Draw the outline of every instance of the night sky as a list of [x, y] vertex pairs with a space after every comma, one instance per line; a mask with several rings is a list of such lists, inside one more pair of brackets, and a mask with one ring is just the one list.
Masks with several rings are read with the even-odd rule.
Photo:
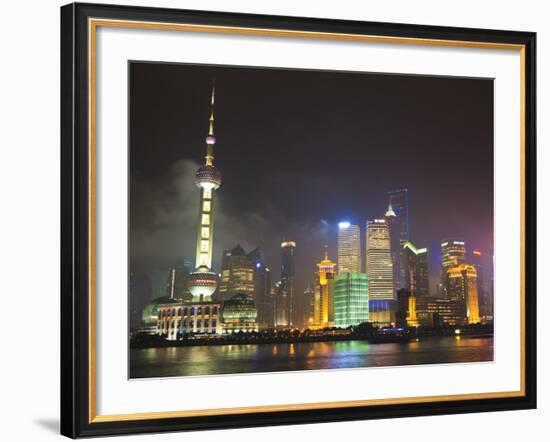
[[492, 242], [493, 202], [493, 79], [483, 79], [208, 66], [175, 64], [130, 63], [130, 264], [135, 277], [132, 295], [135, 306], [158, 295], [158, 272], [186, 259], [194, 261], [199, 193], [193, 182], [196, 169], [203, 162], [208, 124], [211, 81], [216, 81], [215, 164], [221, 171], [223, 183], [217, 194], [214, 231], [214, 270], [219, 272], [222, 251], [239, 243], [248, 251], [260, 245], [276, 279], [280, 271], [280, 242], [284, 239], [296, 240], [297, 297], [302, 294], [327, 243], [331, 258], [336, 259], [336, 226], [341, 219], [360, 224], [364, 240], [365, 220], [382, 216], [387, 208], [387, 190], [404, 187], [409, 189], [410, 241], [418, 247], [429, 247], [430, 257], [431, 291], [439, 278], [440, 239], [454, 236], [464, 238], [468, 251], [478, 247], [488, 258]]

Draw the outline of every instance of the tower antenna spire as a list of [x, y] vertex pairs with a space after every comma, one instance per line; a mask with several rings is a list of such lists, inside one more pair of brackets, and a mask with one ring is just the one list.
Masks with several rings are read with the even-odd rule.
[[206, 142], [207, 146], [205, 160], [206, 160], [205, 164], [211, 166], [213, 165], [214, 155], [214, 147], [216, 140], [214, 133], [214, 121], [215, 91], [215, 80], [212, 81], [211, 97], [210, 110], [209, 125], [209, 129], [208, 134], [206, 138]]
[[209, 135], [213, 136], [214, 134], [214, 115], [215, 95], [215, 80], [212, 81], [211, 100], [211, 110], [209, 122]]

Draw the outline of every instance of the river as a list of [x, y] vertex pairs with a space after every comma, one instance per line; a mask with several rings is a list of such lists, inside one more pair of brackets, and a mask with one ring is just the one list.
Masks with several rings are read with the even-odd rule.
[[182, 376], [196, 376], [220, 374], [266, 372], [320, 369], [394, 366], [417, 364], [455, 363], [493, 361], [493, 338], [489, 337], [480, 338], [430, 337], [407, 343], [393, 343], [373, 344], [363, 341], [312, 342], [308, 343], [222, 345], [136, 349], [130, 349], [130, 378]]

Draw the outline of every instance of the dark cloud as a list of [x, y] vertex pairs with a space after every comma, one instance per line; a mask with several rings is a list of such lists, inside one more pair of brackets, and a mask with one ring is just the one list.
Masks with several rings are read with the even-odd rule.
[[[157, 271], [164, 270], [185, 259], [194, 261], [197, 227], [197, 220], [199, 193], [194, 183], [195, 173], [200, 164], [190, 160], [182, 160], [175, 163], [168, 172], [168, 176], [163, 185], [155, 186], [137, 182], [131, 185], [132, 190], [130, 253], [133, 264], [153, 280]], [[283, 213], [273, 208], [265, 209], [262, 214], [253, 211], [235, 212], [225, 208], [232, 205], [231, 198], [224, 198], [221, 187], [216, 194], [214, 236], [214, 269], [220, 270], [222, 251], [240, 244], [247, 252], [260, 245], [265, 254], [266, 262], [272, 267], [275, 277], [279, 276], [280, 256], [280, 244], [283, 239], [292, 239], [298, 242], [296, 271], [299, 281], [298, 292], [303, 291], [311, 278], [315, 263], [319, 260], [325, 244], [331, 241], [330, 225], [324, 220], [313, 221], [289, 222]]]

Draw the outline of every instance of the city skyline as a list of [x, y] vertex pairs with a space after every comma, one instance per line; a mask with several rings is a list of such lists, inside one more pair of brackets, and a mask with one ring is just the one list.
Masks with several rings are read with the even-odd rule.
[[[338, 208], [344, 204], [340, 199], [347, 200], [346, 195], [339, 199], [331, 198], [328, 189], [332, 186], [332, 182], [326, 183], [316, 180], [311, 184], [306, 185], [305, 180], [296, 179], [293, 173], [293, 167], [288, 168], [283, 176], [275, 177], [275, 187], [286, 188], [283, 184], [287, 183], [287, 189], [291, 192], [295, 189], [297, 194], [313, 196], [318, 193], [326, 198], [326, 202], [323, 198], [312, 201], [310, 197], [303, 199], [303, 212], [312, 214], [304, 218], [303, 213], [297, 212], [295, 208], [297, 196], [293, 194], [286, 194], [288, 201], [283, 200], [286, 204], [281, 204], [280, 195], [272, 190], [269, 199], [266, 195], [264, 203], [273, 203], [254, 211], [247, 207], [250, 203], [249, 199], [257, 202], [263, 183], [258, 186], [252, 186], [244, 192], [249, 198], [242, 196], [243, 192], [239, 178], [243, 171], [243, 165], [235, 167], [235, 163], [229, 160], [228, 157], [238, 156], [232, 149], [236, 146], [231, 140], [231, 134], [238, 131], [222, 124], [219, 130], [223, 134], [216, 162], [224, 164], [224, 188], [219, 190], [224, 193], [229, 186], [227, 193], [223, 195], [221, 215], [216, 216], [220, 220], [215, 229], [221, 232], [219, 244], [217, 239], [214, 243], [212, 268], [216, 272], [220, 271], [222, 254], [220, 248], [226, 249], [228, 240], [232, 245], [242, 244], [249, 250], [257, 246], [261, 247], [266, 256], [265, 262], [275, 271], [275, 275], [279, 277], [280, 261], [279, 257], [274, 253], [274, 249], [279, 245], [282, 239], [292, 240], [296, 241], [296, 286], [294, 290], [296, 296], [303, 292], [312, 278], [317, 260], [311, 258], [314, 254], [318, 257], [322, 252], [324, 245], [328, 245], [331, 255], [336, 256], [336, 240], [339, 223], [344, 221], [353, 223], [361, 226], [369, 219], [382, 217], [386, 211], [388, 204], [379, 204], [380, 198], [387, 199], [387, 192], [393, 188], [383, 188], [384, 179], [376, 190], [371, 190], [361, 203], [355, 202], [348, 205], [346, 209]], [[169, 216], [171, 210], [175, 210], [175, 221], [179, 221], [185, 226], [186, 221], [176, 209], [178, 205], [188, 206], [191, 212], [196, 205], [192, 199], [187, 200], [185, 187], [193, 169], [197, 169], [201, 156], [201, 136], [191, 143], [180, 142], [180, 155], [175, 161], [167, 166], [165, 175], [158, 176], [148, 168], [144, 168], [145, 164], [139, 149], [137, 155], [132, 149], [131, 160], [131, 184], [136, 186], [131, 195], [131, 243], [131, 261], [133, 269], [139, 272], [146, 271], [151, 278], [151, 269], [159, 269], [174, 265], [176, 261], [182, 261], [191, 257], [189, 244], [197, 237], [196, 228], [191, 231], [183, 241], [175, 241], [179, 246], [179, 250], [170, 252], [170, 247], [166, 248], [164, 256], [155, 256], [156, 251], [154, 246], [147, 252], [147, 241], [140, 241], [145, 235], [153, 233], [153, 238], [158, 232], [155, 225], [158, 221], [159, 214]], [[475, 228], [478, 224], [470, 222], [460, 229], [456, 229], [450, 220], [440, 219], [437, 224], [428, 218], [415, 216], [418, 212], [418, 204], [415, 200], [414, 191], [410, 192], [408, 224], [407, 230], [413, 242], [429, 249], [431, 258], [430, 265], [431, 289], [433, 290], [434, 275], [439, 275], [439, 267], [437, 263], [439, 253], [438, 244], [445, 237], [453, 235], [453, 231], [458, 231], [456, 236], [468, 238], [468, 231], [476, 231], [470, 237], [474, 237], [473, 244], [474, 248], [484, 250], [486, 255], [489, 255], [491, 241], [479, 233]], [[149, 208], [149, 213], [143, 211], [144, 201], [150, 201], [151, 195], [158, 195], [159, 189], [174, 193], [174, 199], [160, 197], [160, 211], [157, 207]], [[188, 69], [215, 71], [216, 81], [220, 83], [220, 70], [229, 70], [229, 77], [239, 70], [234, 68], [194, 67], [177, 65], [176, 68], [184, 73]], [[426, 232], [422, 233], [426, 228], [426, 224], [430, 225], [436, 233], [441, 224], [449, 224], [448, 230], [454, 230], [438, 238], [430, 237], [428, 240]], [[462, 207], [454, 212], [453, 218], [474, 217], [476, 210]], [[365, 77], [360, 80], [368, 83], [381, 76], [367, 74], [332, 74], [336, 76], [351, 76], [356, 82], [358, 76]], [[277, 175], [277, 167], [285, 163], [283, 158], [278, 162], [272, 157], [274, 164], [270, 164], [265, 159], [260, 168], [272, 171]], [[252, 217], [252, 223], [257, 225], [251, 230], [247, 229], [247, 223], [238, 223], [235, 210], [240, 211], [244, 217]], [[456, 193], [449, 191], [448, 198], [461, 207], [455, 196], [462, 193], [469, 194], [462, 185]], [[220, 112], [224, 115], [222, 121], [227, 118], [231, 120], [230, 114], [231, 110], [228, 104], [220, 104]], [[315, 149], [310, 155], [312, 160], [310, 166], [323, 169], [322, 164], [317, 157]], [[423, 188], [415, 182], [409, 183], [400, 180], [398, 187], [406, 187], [410, 189]], [[488, 205], [486, 197], [484, 206], [492, 221], [492, 194]], [[204, 104], [197, 105], [194, 111], [202, 117], [204, 113]], [[353, 192], [353, 186], [349, 186], [349, 177], [340, 175], [338, 176]], [[410, 81], [426, 79], [421, 77], [402, 77]], [[137, 64], [139, 68], [150, 68], [155, 65]], [[365, 244], [365, 238], [363, 230], [359, 244]], [[258, 110], [267, 118], [265, 106]], [[132, 140], [143, 139], [137, 134], [132, 134]], [[390, 165], [396, 162], [394, 158], [389, 158], [386, 162]], [[252, 177], [248, 177], [252, 184], [256, 184], [253, 172]], [[311, 171], [306, 171], [306, 179], [311, 179]], [[485, 80], [466, 80], [475, 84]], [[365, 164], [369, 162], [369, 151], [365, 156]], [[139, 132], [141, 125], [131, 125]], [[300, 71], [289, 71], [293, 74], [300, 76]], [[257, 168], [251, 163], [249, 172]], [[222, 84], [226, 84], [226, 79], [222, 74]], [[163, 66], [164, 68], [173, 69], [173, 65]], [[238, 134], [246, 137], [243, 133], [248, 131], [242, 130]], [[251, 151], [252, 157], [257, 156], [257, 152]], [[196, 215], [191, 217], [191, 222], [196, 221]], [[290, 223], [285, 219], [290, 218], [294, 220]], [[193, 97], [194, 91], [190, 90], [189, 94]], [[169, 207], [162, 207], [167, 201]], [[447, 79], [460, 82], [465, 80]], [[368, 214], [363, 220], [358, 218]], [[365, 256], [363, 249], [360, 256]], [[310, 133], [305, 133], [306, 136], [311, 137]], [[320, 185], [317, 193], [316, 185]], [[471, 212], [475, 212], [469, 216], [467, 212]], [[423, 202], [424, 208], [429, 207]], [[205, 127], [203, 122], [199, 127]], [[259, 142], [264, 141], [259, 136]], [[290, 190], [293, 186], [299, 188]], [[166, 232], [173, 234], [174, 230]], [[447, 164], [446, 170], [451, 169]], [[133, 114], [133, 118], [140, 118]], [[139, 249], [145, 245], [144, 250]], [[203, 78], [200, 83], [205, 83]], [[375, 162], [380, 163], [380, 158]], [[296, 155], [290, 158], [296, 159]], [[492, 178], [492, 167], [490, 172]], [[345, 135], [343, 129], [341, 133]], [[263, 228], [264, 232], [259, 232]], [[261, 70], [252, 70], [257, 72]]]

